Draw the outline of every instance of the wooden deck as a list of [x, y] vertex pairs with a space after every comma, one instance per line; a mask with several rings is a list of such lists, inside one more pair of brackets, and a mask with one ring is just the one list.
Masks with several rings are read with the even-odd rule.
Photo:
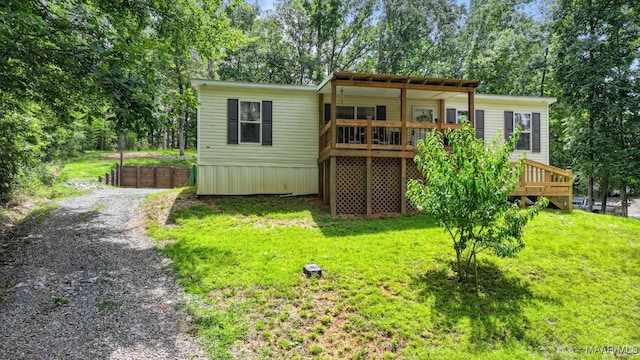
[[552, 204], [561, 209], [571, 210], [573, 194], [572, 189], [572, 170], [564, 170], [545, 164], [530, 160], [525, 160], [525, 164], [523, 169], [523, 173], [516, 189], [512, 192], [512, 196], [521, 198], [522, 204], [525, 207], [527, 198], [533, 201], [542, 196], [546, 197]]
[[[416, 142], [430, 131], [442, 131], [459, 129], [461, 125], [446, 121], [451, 117], [446, 113], [445, 98], [449, 98], [452, 93], [465, 94], [467, 98], [468, 122], [475, 125], [476, 116], [483, 116], [480, 124], [484, 124], [484, 113], [481, 109], [476, 115], [474, 93], [480, 82], [467, 80], [401, 77], [370, 74], [334, 73], [330, 83], [330, 91], [326, 95], [330, 96], [330, 114], [325, 114], [324, 92], [319, 94], [319, 145], [318, 149], [319, 179], [319, 196], [330, 206], [331, 214], [361, 214], [369, 216], [380, 213], [405, 213], [415, 211], [405, 197], [407, 180], [423, 177], [413, 161], [417, 151]], [[570, 170], [564, 170], [526, 159], [522, 177], [512, 196], [520, 198], [524, 207], [528, 200], [534, 201], [543, 196], [560, 209], [572, 209], [572, 175]], [[364, 119], [355, 117], [346, 119], [337, 116], [337, 99], [339, 85], [341, 97], [344, 89], [360, 88], [391, 89], [399, 90], [392, 98], [399, 103], [399, 117], [386, 116], [381, 120], [368, 116]], [[409, 117], [408, 91], [422, 91], [431, 99], [438, 102], [437, 111], [430, 122], [415, 121]], [[483, 130], [485, 126], [479, 127], [475, 130]]]

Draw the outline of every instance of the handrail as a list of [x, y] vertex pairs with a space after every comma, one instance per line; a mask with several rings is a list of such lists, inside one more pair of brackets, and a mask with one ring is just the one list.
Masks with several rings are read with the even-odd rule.
[[321, 128], [320, 132], [320, 136], [322, 136], [331, 126], [331, 122], [327, 122], [324, 126], [325, 127]]
[[525, 162], [525, 166], [530, 166], [534, 168], [537, 168], [542, 169], [551, 172], [558, 175], [569, 177], [572, 175], [570, 171], [561, 169], [548, 165], [532, 160], [528, 159], [525, 159], [524, 164]]
[[[352, 119], [336, 119], [336, 126], [346, 126], [350, 127], [359, 126], [364, 127], [368, 126], [369, 122], [365, 119], [360, 119], [356, 120]], [[397, 128], [402, 128], [402, 122], [398, 121], [371, 120], [371, 126], [374, 127]], [[406, 125], [407, 128], [422, 129], [432, 129], [438, 127], [438, 123], [430, 123], [408, 122]], [[447, 125], [447, 127], [458, 128], [462, 125], [456, 124], [443, 124], [443, 126]]]

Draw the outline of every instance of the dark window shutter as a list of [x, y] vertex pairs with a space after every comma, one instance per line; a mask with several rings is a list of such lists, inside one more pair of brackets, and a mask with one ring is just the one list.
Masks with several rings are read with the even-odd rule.
[[475, 122], [474, 126], [476, 131], [476, 137], [482, 139], [484, 139], [484, 110], [475, 110]]
[[540, 117], [540, 113], [532, 113], [532, 152], [540, 152], [541, 150], [541, 140]]
[[330, 122], [331, 118], [331, 103], [325, 103], [324, 106], [324, 121], [325, 125]]
[[228, 99], [227, 102], [228, 107], [227, 132], [227, 144], [238, 144], [238, 99]]
[[456, 109], [449, 108], [447, 109], [446, 110], [446, 123], [453, 124], [457, 123], [456, 122]]
[[504, 114], [504, 137], [507, 141], [510, 138], [514, 131], [513, 124], [513, 112], [509, 111], [505, 111]]
[[272, 101], [262, 101], [262, 145], [272, 145]]
[[377, 107], [376, 105], [376, 120], [386, 120], [386, 106], [382, 105], [378, 105]]

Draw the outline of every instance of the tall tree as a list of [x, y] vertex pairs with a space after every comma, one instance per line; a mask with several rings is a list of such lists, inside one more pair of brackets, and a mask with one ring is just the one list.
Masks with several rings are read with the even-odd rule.
[[452, 72], [452, 68], [446, 64], [452, 59], [451, 39], [458, 36], [460, 19], [463, 13], [461, 8], [454, 0], [433, 0], [421, 1], [399, 0], [383, 0], [381, 17], [378, 22], [379, 33], [376, 72], [384, 73], [414, 75], [449, 76]]
[[489, 0], [485, 1], [471, 1], [469, 12], [458, 45], [463, 47], [464, 58], [461, 72], [456, 75], [468, 78], [482, 80], [482, 84], [478, 91], [484, 93], [518, 95], [540, 95], [542, 86], [542, 80], [547, 68], [547, 49], [551, 41], [550, 32], [547, 26], [545, 9], [537, 14], [536, 1], [526, 0]]
[[174, 119], [178, 133], [178, 144], [180, 156], [184, 156], [185, 140], [184, 131], [185, 125], [189, 120], [189, 114], [194, 113], [193, 109], [196, 103], [194, 94], [189, 89], [189, 82], [190, 78], [204, 73], [203, 69], [220, 56], [222, 47], [233, 48], [238, 40], [242, 38], [240, 33], [230, 28], [228, 19], [222, 9], [222, 4], [220, 0], [180, 0], [164, 3], [158, 10], [158, 18], [154, 26], [162, 42], [158, 50], [165, 58], [164, 68], [173, 95], [169, 104], [165, 104], [176, 115]]
[[[554, 18], [557, 41], [556, 46], [557, 56], [556, 71], [564, 100], [571, 106], [577, 120], [569, 124], [570, 144], [579, 176], [587, 180], [589, 202], [588, 209], [592, 211], [592, 200], [594, 196], [594, 185], [598, 184], [602, 194], [606, 194], [613, 183], [609, 180], [628, 178], [625, 174], [626, 164], [632, 159], [622, 154], [620, 146], [625, 144], [617, 139], [626, 139], [633, 126], [615, 126], [616, 122], [622, 123], [625, 117], [637, 114], [638, 91], [636, 91], [640, 28], [637, 2], [623, 0], [601, 1], [589, 0], [564, 0], [559, 2]], [[616, 136], [612, 136], [612, 131], [620, 131]]]

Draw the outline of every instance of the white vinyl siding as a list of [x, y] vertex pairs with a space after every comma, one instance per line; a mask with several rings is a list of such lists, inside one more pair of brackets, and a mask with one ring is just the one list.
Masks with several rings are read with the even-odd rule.
[[[200, 103], [198, 114], [199, 119], [198, 156], [198, 194], [206, 195], [259, 194], [265, 193], [272, 194], [313, 194], [318, 192], [318, 94], [313, 91], [290, 89], [269, 89], [215, 86], [206, 85], [198, 88]], [[227, 99], [272, 101], [272, 146], [264, 146], [258, 143], [227, 144]]]
[[[546, 164], [549, 164], [549, 133], [548, 108], [547, 104], [534, 99], [530, 100], [523, 98], [510, 99], [508, 96], [503, 99], [483, 99], [482, 95], [476, 95], [474, 103], [476, 110], [484, 110], [484, 128], [485, 140], [489, 141], [495, 137], [499, 131], [503, 140], [504, 137], [504, 111], [511, 111], [518, 113], [540, 113], [540, 152], [534, 152], [522, 150], [515, 150], [510, 158], [514, 161], [516, 160], [524, 153], [526, 158]], [[464, 99], [458, 97], [446, 100], [445, 104], [447, 108], [455, 108], [458, 110], [467, 110], [467, 102], [466, 95]]]

